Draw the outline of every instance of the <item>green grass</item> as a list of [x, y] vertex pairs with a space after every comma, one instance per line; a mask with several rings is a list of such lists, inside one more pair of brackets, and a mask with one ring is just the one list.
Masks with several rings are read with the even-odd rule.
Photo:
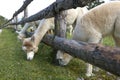
[[[52, 59], [51, 55], [52, 51], [52, 48], [41, 43], [39, 47], [39, 49], [38, 53], [37, 53], [32, 61], [27, 61], [26, 59], [26, 55], [21, 49], [21, 42], [18, 41], [16, 36], [18, 36], [10, 30], [7, 30], [5, 29], [2, 34], [0, 34], [0, 69], [0, 80], [75, 80], [79, 77], [84, 77], [85, 79], [86, 80], [99, 80], [97, 79], [106, 80], [115, 80], [115, 76], [112, 76], [106, 75], [106, 72], [102, 70], [98, 71], [100, 72], [95, 72], [96, 76], [95, 76], [88, 78], [85, 77], [85, 71], [86, 67], [84, 61], [82, 61], [78, 59], [73, 59], [68, 65], [64, 67], [56, 66], [53, 64], [52, 63]], [[114, 44], [110, 37], [107, 38], [103, 40], [105, 45], [109, 45], [113, 46]]]

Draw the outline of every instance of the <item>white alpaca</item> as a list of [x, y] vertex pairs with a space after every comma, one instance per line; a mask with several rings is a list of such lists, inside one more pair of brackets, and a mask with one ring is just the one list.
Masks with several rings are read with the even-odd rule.
[[[49, 19], [45, 19], [41, 20], [41, 21], [37, 29], [33, 35], [32, 37], [24, 39], [23, 42], [23, 46], [22, 47], [25, 52], [26, 50], [27, 55], [27, 59], [30, 60], [32, 60], [34, 56], [35, 53], [37, 52], [39, 43], [40, 43], [43, 37], [46, 33], [47, 31], [53, 27], [54, 27], [54, 18], [47, 18]], [[88, 10], [87, 9], [77, 8], [78, 9], [73, 9], [67, 10], [67, 16], [65, 17], [67, 26], [69, 26], [73, 25], [75, 21], [78, 16], [78, 14], [84, 15], [82, 14], [84, 14], [84, 10]]]
[[23, 43], [22, 47], [25, 52], [27, 52], [27, 59], [30, 60], [34, 57], [34, 53], [36, 53], [38, 49], [38, 46], [41, 40], [47, 31], [48, 31], [53, 25], [54, 27], [53, 22], [50, 21], [54, 21], [53, 18], [48, 18], [50, 19], [45, 19], [41, 20], [41, 21], [37, 29], [33, 35], [31, 35], [33, 36], [29, 38], [25, 38], [23, 41]]
[[25, 24], [23, 28], [22, 28], [20, 32], [16, 32], [18, 33], [18, 36], [17, 36], [19, 40], [21, 40], [25, 38], [26, 37], [25, 33], [29, 27], [31, 30], [35, 30], [35, 28], [39, 25], [40, 21], [39, 19], [38, 21], [30, 22]]
[[[84, 15], [80, 18], [78, 17], [75, 29], [74, 28], [73, 38], [74, 40], [87, 42], [90, 43], [99, 43], [103, 37], [105, 37], [109, 35], [112, 35], [116, 44], [116, 46], [120, 47], [120, 1], [112, 1], [114, 2], [105, 3], [98, 6], [94, 8], [89, 11]], [[62, 55], [58, 57], [62, 57], [60, 61], [61, 65], [65, 65], [69, 63], [68, 62], [66, 63], [65, 61], [72, 58], [68, 58], [71, 56], [69, 55], [65, 56], [66, 54], [66, 53], [64, 54], [60, 54], [58, 55]], [[87, 71], [86, 76], [92, 76], [92, 69], [93, 69], [91, 64], [87, 64]]]
[[0, 29], [0, 35], [2, 33], [2, 29]]

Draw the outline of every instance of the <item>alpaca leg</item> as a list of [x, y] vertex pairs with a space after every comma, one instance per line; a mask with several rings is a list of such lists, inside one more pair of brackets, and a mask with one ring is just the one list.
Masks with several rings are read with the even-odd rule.
[[[113, 37], [115, 42], [115, 46], [118, 47], [120, 47], [120, 36], [116, 35], [114, 36]], [[120, 77], [118, 76], [116, 76], [116, 80], [120, 80]], [[108, 72], [107, 72], [110, 76], [112, 74]], [[120, 35], [120, 34], [119, 33], [119, 35]]]
[[[92, 37], [88, 40], [88, 43], [97, 43], [101, 42], [102, 37], [100, 33], [97, 33], [97, 35], [90, 36]], [[87, 65], [86, 76], [89, 77], [95, 75], [91, 72], [93, 71], [93, 66], [91, 64], [87, 63]]]
[[[118, 47], [120, 47], [120, 16], [119, 16], [116, 21], [115, 26], [115, 30], [113, 36], [115, 42], [115, 46]], [[119, 78], [118, 75], [116, 80], [120, 80], [120, 76]]]
[[68, 26], [70, 36], [72, 36], [73, 30], [73, 26], [71, 25]]
[[120, 47], [120, 15], [117, 19], [115, 24], [115, 28], [113, 36], [115, 43], [116, 46], [119, 47]]
[[93, 68], [94, 67], [90, 64], [88, 63], [86, 64], [87, 66], [86, 72], [87, 70], [86, 76], [88, 77], [93, 76], [92, 70]]

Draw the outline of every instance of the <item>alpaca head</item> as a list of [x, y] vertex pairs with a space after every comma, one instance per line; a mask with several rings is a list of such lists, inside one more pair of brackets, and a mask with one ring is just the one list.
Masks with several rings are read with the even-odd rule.
[[35, 45], [34, 41], [34, 37], [29, 37], [31, 38], [27, 38], [23, 40], [22, 48], [27, 54], [27, 60], [32, 60], [34, 56], [34, 54], [38, 51], [38, 47]]
[[67, 65], [73, 57], [70, 55], [61, 51], [58, 51], [56, 55], [56, 59], [58, 60], [60, 65], [63, 66]]

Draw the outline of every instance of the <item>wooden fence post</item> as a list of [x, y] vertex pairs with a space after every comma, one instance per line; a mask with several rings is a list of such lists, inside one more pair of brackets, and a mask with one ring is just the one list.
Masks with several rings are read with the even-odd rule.
[[28, 11], [27, 6], [24, 10], [24, 19], [28, 17]]
[[[18, 21], [18, 16], [15, 16], [14, 18], [14, 22], [17, 23]], [[18, 25], [14, 25], [14, 30], [17, 31], [18, 29]]]
[[[55, 24], [55, 36], [57, 36], [61, 37], [66, 38], [66, 23], [65, 19], [66, 15], [66, 11], [61, 11], [60, 13], [56, 14], [55, 15], [55, 22], [54, 20]], [[58, 50], [57, 49], [53, 49], [53, 54], [51, 54], [53, 58], [53, 63], [58, 64], [58, 61], [56, 59], [56, 54]], [[56, 0], [56, 2], [60, 1], [61, 0]]]

